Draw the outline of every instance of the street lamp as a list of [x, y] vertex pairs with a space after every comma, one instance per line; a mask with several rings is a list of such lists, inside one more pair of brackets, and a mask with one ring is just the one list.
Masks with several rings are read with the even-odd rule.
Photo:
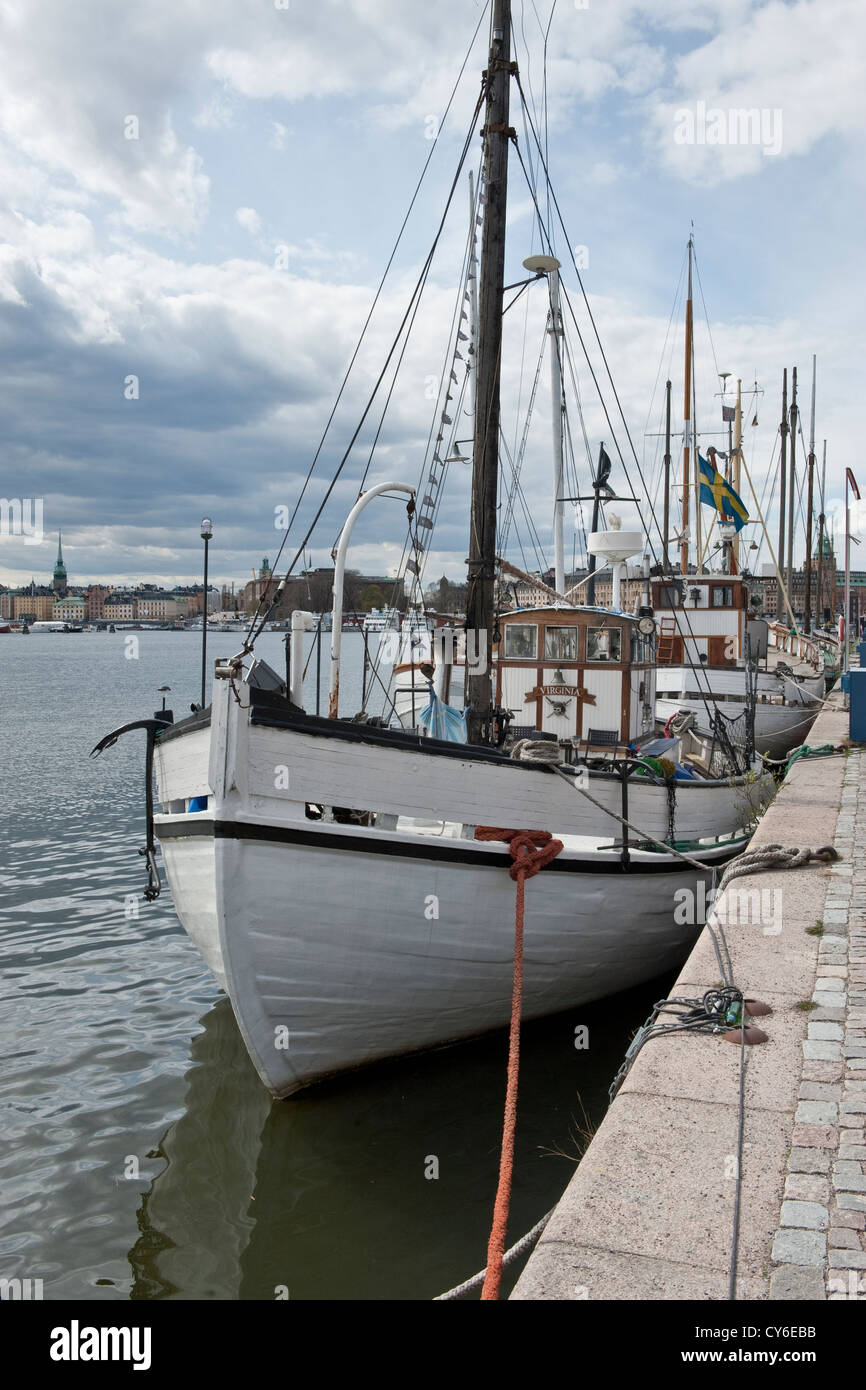
[[208, 546], [213, 533], [213, 525], [210, 518], [206, 517], [201, 520], [200, 534], [204, 542], [204, 577], [202, 643], [201, 698], [201, 708], [205, 709], [206, 699], [206, 655], [208, 608]]
[[844, 621], [843, 632], [844, 638], [843, 671], [847, 672], [849, 668], [849, 634], [850, 612], [850, 540], [849, 484], [859, 502], [860, 492], [851, 469], [846, 467], [845, 492], [845, 556]]
[[846, 467], [845, 488], [845, 533], [844, 570], [844, 604], [843, 637], [844, 642], [843, 657], [843, 671], [847, 672], [849, 668], [849, 634], [850, 612], [850, 530], [849, 485], [853, 490], [858, 501], [860, 498], [859, 489], [851, 469]]

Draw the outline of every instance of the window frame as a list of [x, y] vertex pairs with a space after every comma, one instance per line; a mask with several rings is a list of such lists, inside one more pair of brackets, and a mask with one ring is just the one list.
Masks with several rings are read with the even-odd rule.
[[[560, 624], [545, 625], [544, 636], [544, 664], [552, 663], [569, 662], [577, 663], [580, 659], [581, 641], [580, 642], [581, 624], [566, 625]], [[554, 633], [558, 634], [564, 632], [573, 634], [574, 654], [551, 653], [548, 649], [548, 637]]]
[[[586, 626], [586, 663], [610, 666], [622, 664], [622, 626], [618, 624], [612, 627], [605, 623], [596, 626]], [[617, 649], [616, 653], [612, 652], [608, 658], [590, 655], [592, 634], [607, 632], [617, 642], [611, 641], [611, 649], [616, 645]]]
[[[503, 636], [504, 640], [503, 650], [505, 659], [538, 662], [538, 623], [508, 623], [504, 628]], [[511, 634], [518, 630], [531, 631], [533, 635], [533, 650], [531, 654], [516, 655], [509, 650], [509, 641]]]

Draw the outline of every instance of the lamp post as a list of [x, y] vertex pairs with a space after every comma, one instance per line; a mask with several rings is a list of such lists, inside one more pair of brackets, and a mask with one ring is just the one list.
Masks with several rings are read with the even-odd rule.
[[850, 635], [849, 631], [851, 607], [850, 586], [850, 545], [851, 541], [850, 528], [849, 485], [859, 502], [860, 498], [859, 489], [851, 469], [846, 467], [845, 520], [845, 574], [844, 605], [845, 609], [844, 620], [844, 647], [843, 670], [848, 671], [849, 664]]
[[843, 671], [847, 672], [849, 668], [850, 581], [850, 539], [849, 485], [852, 489], [858, 501], [860, 500], [860, 492], [851, 468], [846, 468], [845, 491], [845, 547], [844, 558], [845, 562], [844, 613], [843, 635], [844, 639], [843, 660]]
[[200, 534], [204, 542], [204, 583], [203, 606], [202, 643], [201, 696], [201, 708], [205, 709], [206, 699], [206, 656], [208, 609], [208, 546], [213, 533], [212, 520], [206, 517], [201, 522]]

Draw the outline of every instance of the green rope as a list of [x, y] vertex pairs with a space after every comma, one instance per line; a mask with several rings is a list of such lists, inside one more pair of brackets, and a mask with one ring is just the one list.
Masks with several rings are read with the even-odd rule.
[[799, 758], [806, 757], [818, 757], [829, 756], [839, 751], [836, 746], [828, 743], [813, 748], [807, 744], [802, 745], [793, 752], [787, 761], [785, 769], [785, 775]]

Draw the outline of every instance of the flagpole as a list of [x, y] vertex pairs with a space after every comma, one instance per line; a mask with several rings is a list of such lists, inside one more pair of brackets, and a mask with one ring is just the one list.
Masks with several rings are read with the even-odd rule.
[[[690, 476], [691, 430], [691, 376], [692, 354], [692, 261], [693, 239], [690, 233], [688, 244], [688, 274], [685, 331], [684, 406], [683, 486], [682, 513], [682, 533], [680, 549], [681, 575], [688, 575], [688, 561], [689, 543], [688, 539]], [[696, 489], [696, 509], [700, 507]]]
[[[738, 497], [741, 497], [741, 473], [740, 460], [742, 437], [741, 379], [738, 379], [734, 421], [733, 458], [733, 487]], [[735, 574], [740, 573], [739, 535], [738, 529], [733, 540], [730, 555], [730, 573]]]
[[[603, 476], [603, 467], [606, 460], [603, 440], [600, 445], [598, 465], [593, 483], [594, 494], [591, 533], [595, 533], [598, 527], [600, 500], [600, 494]], [[597, 558], [594, 552], [590, 552], [587, 565], [588, 575], [587, 602], [588, 606], [595, 606], [595, 575], [597, 564]], [[605, 482], [607, 474], [604, 475]]]

